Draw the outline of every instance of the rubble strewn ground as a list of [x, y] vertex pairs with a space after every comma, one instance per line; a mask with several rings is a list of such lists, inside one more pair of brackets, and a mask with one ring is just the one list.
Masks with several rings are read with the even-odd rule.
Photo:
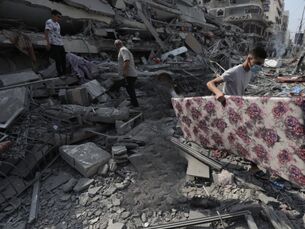
[[[49, 7], [61, 7], [69, 18], [65, 20], [66, 32], [64, 39], [67, 46], [70, 73], [58, 79], [55, 66], [46, 56], [41, 29], [26, 17], [24, 30], [14, 31], [19, 16], [14, 20], [4, 20], [0, 24], [0, 45], [9, 57], [0, 58], [1, 69], [0, 82], [0, 228], [85, 228], [89, 229], [140, 228], [217, 216], [215, 221], [186, 228], [250, 228], [252, 216], [258, 228], [305, 228], [305, 190], [281, 179], [272, 177], [267, 173], [252, 171], [252, 164], [242, 158], [230, 153], [207, 149], [191, 144], [192, 148], [222, 167], [221, 171], [188, 155], [171, 142], [172, 136], [186, 144], [171, 105], [171, 97], [176, 96], [201, 96], [210, 95], [205, 84], [217, 74], [240, 62], [252, 45], [263, 42], [263, 38], [254, 39], [232, 24], [221, 22], [197, 6], [182, 0], [175, 4], [170, 1], [100, 1], [97, 8], [88, 1], [46, 1], [44, 8], [37, 0], [3, 1], [0, 6], [14, 7], [26, 15], [37, 11], [46, 13]], [[288, 84], [276, 82], [276, 77], [291, 75], [296, 63], [286, 58], [280, 68], [266, 67], [263, 73], [256, 77], [247, 90], [247, 95], [258, 96], [281, 96], [302, 95], [305, 87], [303, 83]], [[117, 65], [113, 45], [114, 37], [123, 39], [135, 55], [139, 74], [136, 86], [136, 92], [140, 105], [139, 109], [131, 107], [125, 88], [115, 88], [118, 81]], [[248, 210], [245, 215], [223, 220], [222, 215], [234, 213]], [[188, 166], [191, 162], [203, 165], [195, 171], [190, 171]], [[29, 69], [34, 58], [39, 62], [34, 65], [35, 72]], [[199, 177], [191, 176], [190, 172], [201, 173]], [[10, 42], [17, 37], [19, 42]], [[37, 21], [43, 20], [37, 15]], [[16, 53], [16, 48], [23, 53]]]

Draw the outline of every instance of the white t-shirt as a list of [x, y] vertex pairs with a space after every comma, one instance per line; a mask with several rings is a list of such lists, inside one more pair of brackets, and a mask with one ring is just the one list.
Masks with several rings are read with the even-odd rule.
[[224, 82], [224, 86], [223, 91], [225, 95], [242, 96], [243, 96], [248, 85], [253, 75], [253, 74], [250, 70], [246, 71], [243, 66], [244, 65], [238, 65], [228, 70], [221, 75], [221, 79], [222, 78]]
[[60, 33], [60, 27], [59, 23], [52, 20], [53, 19], [48, 19], [50, 20], [47, 20], [45, 26], [45, 30], [48, 30], [49, 32], [49, 41], [51, 45], [55, 45], [62, 46], [64, 45], [62, 37]]
[[127, 48], [123, 46], [119, 51], [118, 58], [118, 72], [120, 77], [123, 77], [123, 69], [124, 61], [129, 60], [129, 63], [128, 72], [127, 76], [132, 77], [137, 77], [137, 71], [135, 67], [134, 59], [133, 55]]

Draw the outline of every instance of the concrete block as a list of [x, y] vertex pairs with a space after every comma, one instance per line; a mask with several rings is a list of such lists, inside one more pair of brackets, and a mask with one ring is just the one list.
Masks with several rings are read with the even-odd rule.
[[67, 91], [67, 101], [69, 104], [73, 104], [85, 106], [89, 106], [90, 104], [89, 96], [86, 88], [74, 88], [76, 89], [71, 89]]
[[82, 85], [83, 88], [87, 88], [86, 89], [90, 96], [92, 100], [93, 100], [100, 96], [106, 92], [106, 89], [103, 87], [101, 85], [97, 80], [93, 80], [91, 81], [90, 81]]
[[114, 158], [118, 156], [119, 157], [127, 154], [127, 150], [126, 146], [118, 145], [120, 146], [113, 146], [112, 149], [112, 157]]
[[94, 181], [93, 179], [85, 178], [80, 178], [77, 183], [73, 189], [73, 191], [78, 192], [80, 192], [88, 188]]
[[63, 159], [69, 164], [86, 177], [89, 177], [93, 175], [97, 172], [99, 168], [108, 162], [111, 157], [109, 153], [97, 146], [96, 144], [90, 142], [85, 144], [79, 145], [67, 145], [60, 147], [60, 152]]

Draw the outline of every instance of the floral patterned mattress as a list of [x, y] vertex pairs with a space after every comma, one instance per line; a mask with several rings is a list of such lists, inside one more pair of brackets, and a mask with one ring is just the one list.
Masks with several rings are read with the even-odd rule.
[[172, 103], [178, 118], [181, 122], [183, 134], [186, 139], [197, 143], [207, 148], [214, 148], [226, 150], [239, 155], [253, 162], [275, 174], [300, 186], [305, 187], [305, 141], [304, 124], [305, 98], [298, 97], [292, 98], [262, 97], [244, 97], [226, 96], [226, 106], [224, 107], [212, 97], [173, 98]]

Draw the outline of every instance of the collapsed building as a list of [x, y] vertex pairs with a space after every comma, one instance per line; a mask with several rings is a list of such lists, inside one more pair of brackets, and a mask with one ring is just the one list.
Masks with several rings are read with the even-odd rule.
[[[271, 182], [248, 174], [249, 162], [233, 155], [224, 156], [219, 152], [206, 149], [182, 140], [181, 132], [170, 103], [171, 96], [197, 96], [210, 95], [205, 85], [215, 75], [241, 62], [251, 47], [266, 43], [268, 38], [265, 34], [268, 26], [261, 14], [261, 3], [253, 0], [238, 4], [233, 1], [210, 1], [209, 5], [202, 1], [172, 0], [161, 1], [157, 0], [94, 0], [90, 1], [80, 0], [2, 0], [0, 4], [0, 106], [2, 111], [0, 115], [0, 223], [0, 227], [9, 228], [55, 228], [140, 228], [162, 223], [168, 224], [149, 228], [175, 228], [206, 223], [210, 226], [234, 228], [238, 227], [247, 228], [269, 228], [273, 225], [284, 228], [291, 228], [302, 224], [304, 193], [288, 182]], [[143, 110], [129, 108], [125, 90], [111, 91], [117, 75], [116, 53], [113, 44], [115, 39], [122, 39], [135, 56], [139, 73], [136, 92]], [[53, 8], [63, 13], [63, 20], [61, 24], [67, 57], [71, 70], [70, 74], [63, 78], [57, 78], [54, 63], [50, 63], [45, 49], [44, 24]], [[283, 93], [280, 86], [270, 83], [268, 79], [259, 76], [260, 90], [251, 85], [249, 93], [263, 96]], [[220, 173], [223, 168], [232, 169], [236, 177], [225, 170]], [[200, 207], [202, 211], [196, 211], [192, 208]], [[185, 158], [180, 156], [182, 150]]]

